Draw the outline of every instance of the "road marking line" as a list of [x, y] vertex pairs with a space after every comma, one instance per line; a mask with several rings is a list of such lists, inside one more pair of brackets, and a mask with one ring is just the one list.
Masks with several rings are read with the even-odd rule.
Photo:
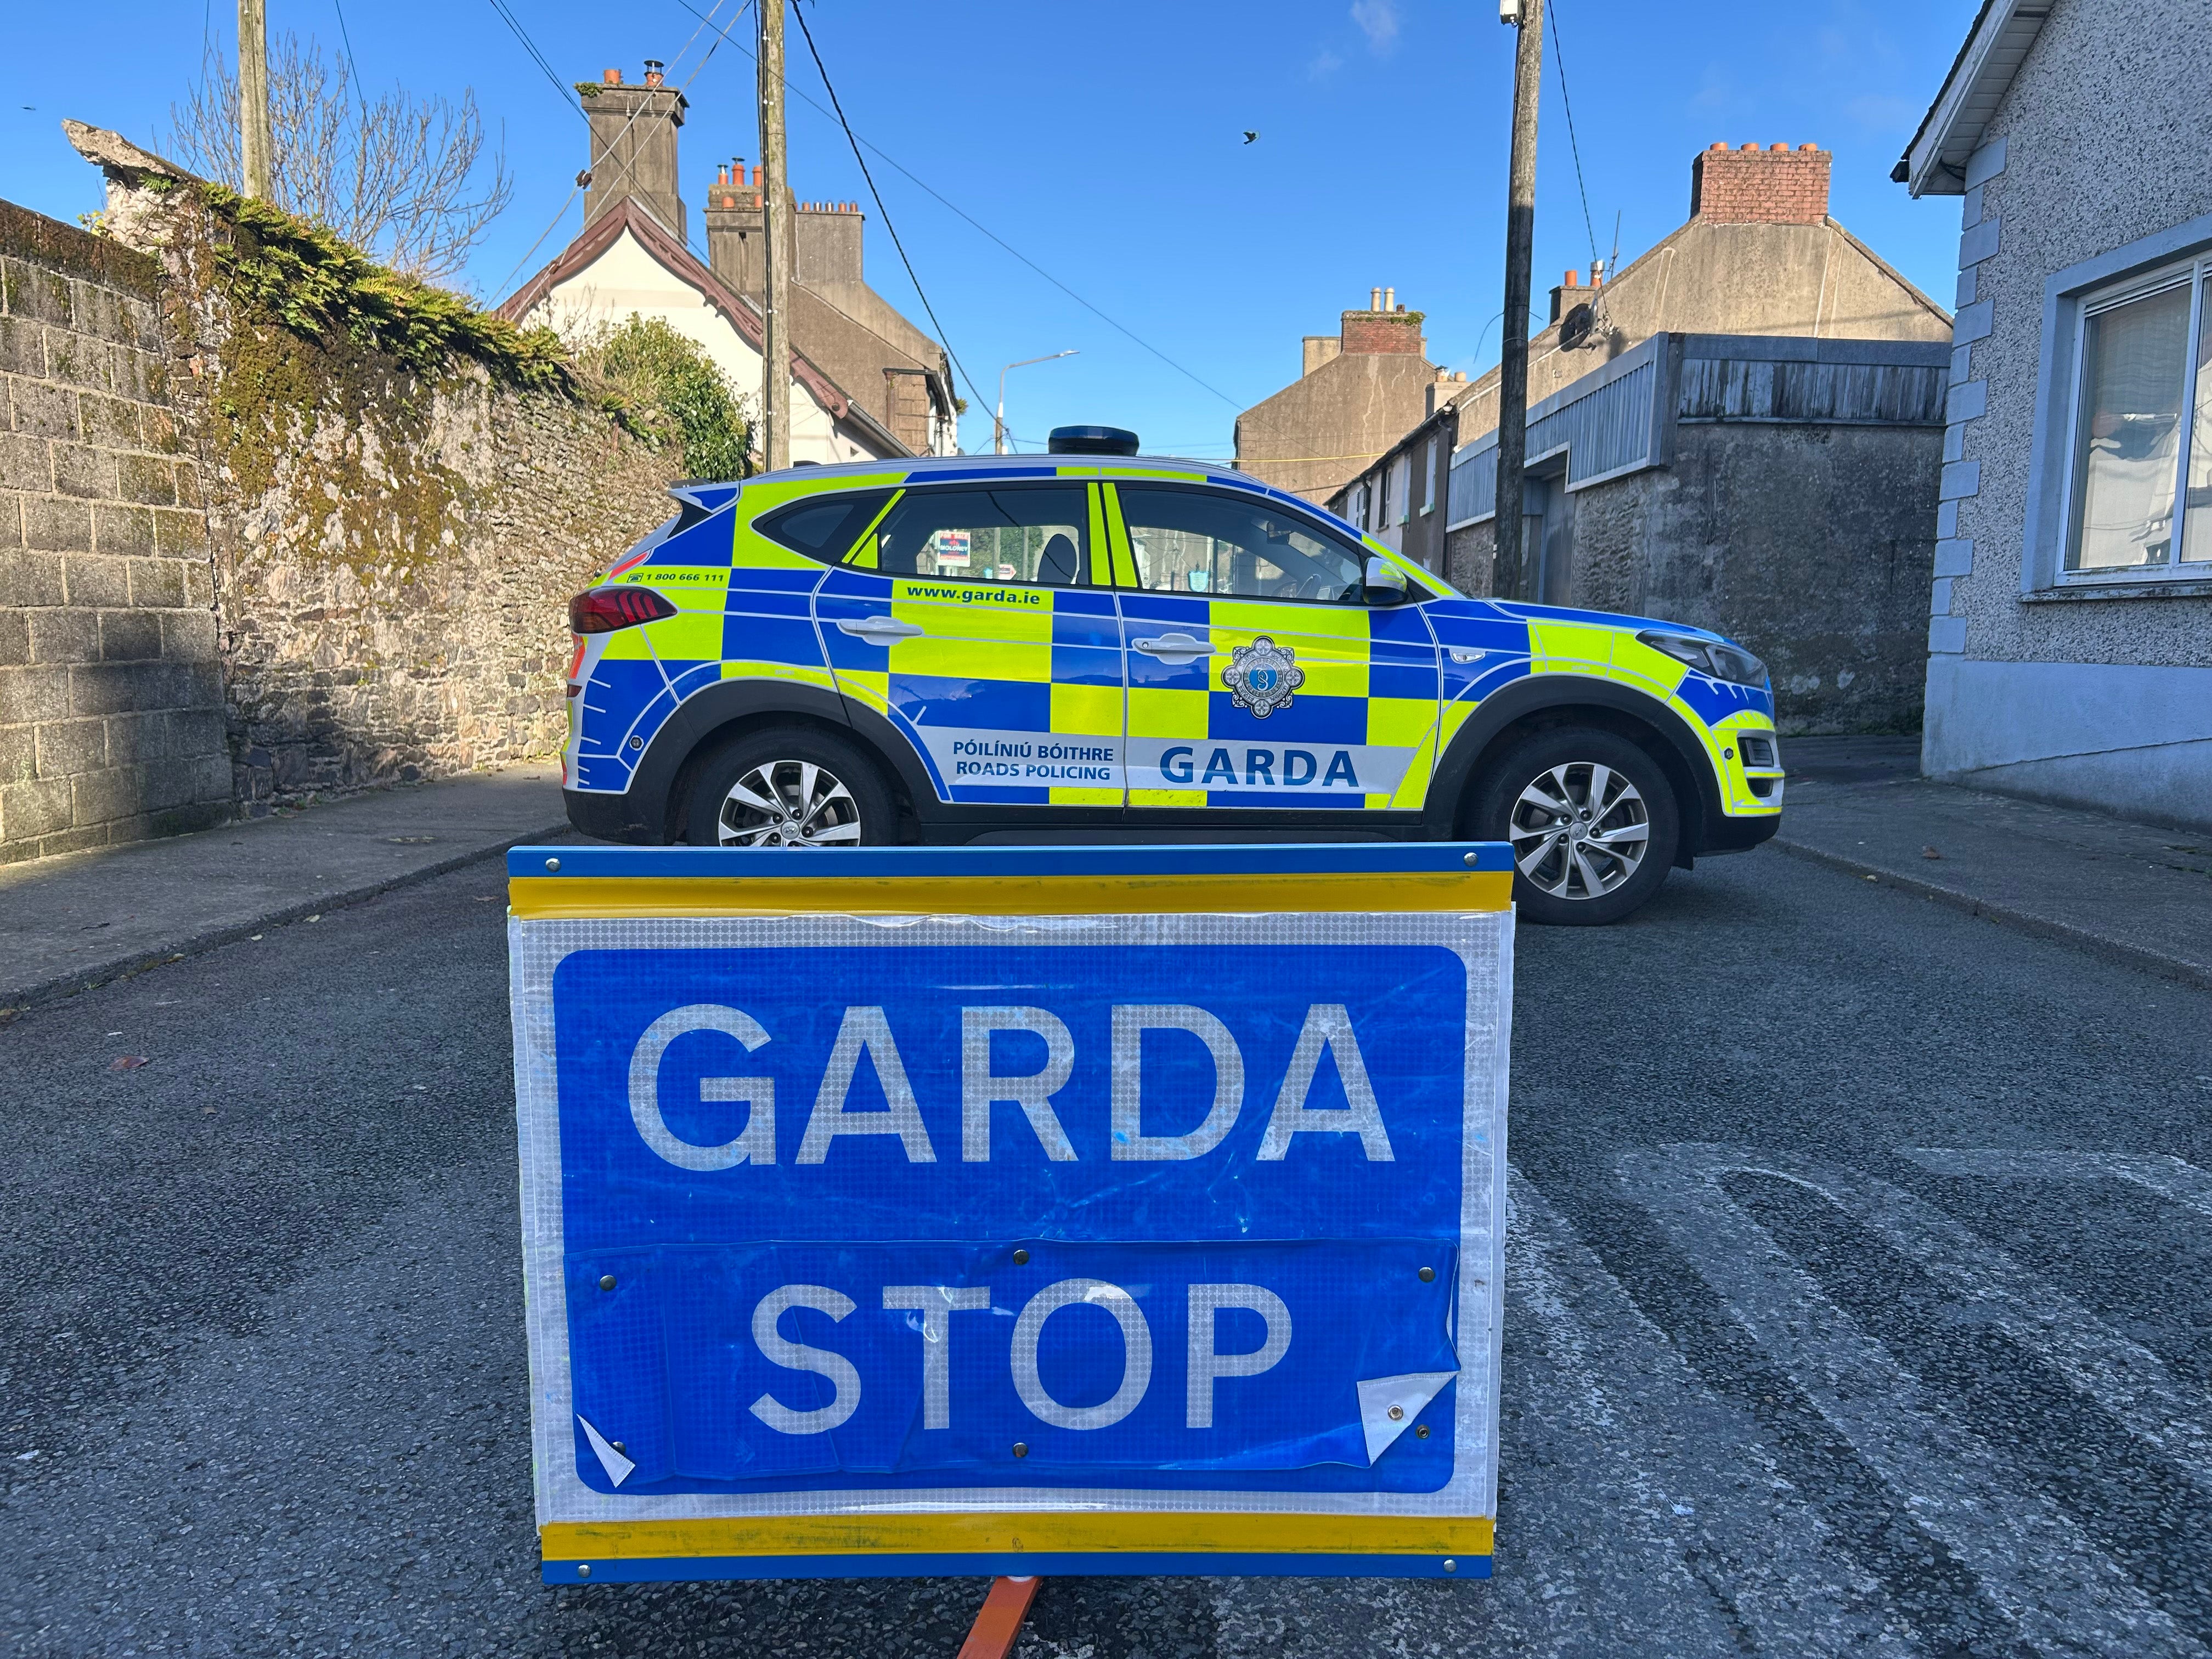
[[2140, 1154], [1988, 1149], [1900, 1148], [1901, 1155], [1939, 1174], [2051, 1180], [2118, 1179], [2141, 1186], [2172, 1201], [2212, 1217], [2212, 1174], [2175, 1156]]
[[[1950, 1420], [1914, 1375], [1844, 1311], [1721, 1188], [1722, 1177], [1735, 1173], [1771, 1176], [1802, 1184], [1879, 1231], [1911, 1212], [1892, 1202], [1867, 1215], [1869, 1191], [1887, 1185], [1791, 1156], [1727, 1146], [1680, 1144], [1624, 1152], [1618, 1164], [1623, 1185], [1822, 1413], [1901, 1496], [1914, 1520], [1971, 1571], [2031, 1644], [2063, 1653], [2107, 1652], [2121, 1631], [2130, 1655], [2201, 1655], [2205, 1651], [2045, 1497], [2012, 1484], [1984, 1440]], [[2040, 1319], [2021, 1329], [2042, 1333]]]
[[[1541, 1329], [1541, 1358], [1560, 1386], [1535, 1407], [1577, 1434], [1577, 1449], [1620, 1519], [1708, 1589], [1756, 1637], [1759, 1651], [1868, 1659], [1921, 1653], [1879, 1577], [1865, 1571], [1812, 1504], [1784, 1478], [1738, 1407], [1716, 1397], [1560, 1212], [1517, 1169], [1510, 1170], [1511, 1206], [1506, 1236], [1509, 1316], [1530, 1319]], [[1686, 1434], [1704, 1444], [1701, 1458], [1681, 1458], [1653, 1441], [1652, 1425], [1667, 1441]], [[1645, 1632], [1668, 1650], [1684, 1651], [1705, 1632]], [[1572, 1568], [1579, 1552], [1565, 1550], [1537, 1568], [1547, 1577]], [[1613, 1560], [1610, 1570], [1625, 1576], [1640, 1571], [1631, 1559]], [[1515, 1449], [1510, 1439], [1501, 1452], [1510, 1467]], [[1694, 1532], [1676, 1517], [1694, 1513]], [[1508, 1521], [1507, 1539], [1521, 1535]]]

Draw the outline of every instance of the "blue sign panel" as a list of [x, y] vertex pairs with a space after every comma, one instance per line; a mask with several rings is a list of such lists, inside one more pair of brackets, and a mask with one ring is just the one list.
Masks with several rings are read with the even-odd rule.
[[[1289, 1516], [1334, 1517], [1345, 1559], [1443, 1554], [1392, 1540], [1410, 1520], [1474, 1521], [1492, 1513], [1508, 917], [1490, 915], [1057, 918], [1024, 927], [962, 917], [516, 921], [514, 960], [541, 1504], [550, 1578], [588, 1555], [600, 1577], [682, 1577], [681, 1558], [757, 1556], [760, 1571], [896, 1571], [896, 1558], [990, 1553], [964, 1571], [1053, 1569], [973, 1540], [977, 1516], [1026, 1516], [1035, 1548], [1097, 1565], [1079, 1516], [1210, 1513], [1239, 1559], [1272, 1553]], [[867, 1562], [776, 1534], [781, 1520], [875, 1517]], [[712, 1522], [757, 1522], [747, 1545], [715, 1546]], [[1311, 1571], [1293, 1561], [1202, 1570]], [[1486, 1524], [1466, 1565], [1487, 1564]]]

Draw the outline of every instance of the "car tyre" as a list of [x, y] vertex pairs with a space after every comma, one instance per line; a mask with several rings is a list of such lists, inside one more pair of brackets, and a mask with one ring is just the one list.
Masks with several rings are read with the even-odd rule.
[[1641, 747], [1614, 732], [1595, 727], [1567, 726], [1542, 731], [1523, 740], [1486, 769], [1472, 792], [1463, 831], [1475, 839], [1510, 842], [1516, 863], [1512, 891], [1520, 917], [1540, 925], [1603, 926], [1622, 920], [1647, 902], [1666, 879], [1679, 843], [1680, 813], [1672, 785], [1664, 769]]
[[876, 763], [854, 744], [815, 728], [795, 725], [769, 727], [742, 735], [711, 755], [697, 770], [687, 799], [684, 840], [698, 846], [825, 848], [889, 844], [897, 839], [897, 803]]

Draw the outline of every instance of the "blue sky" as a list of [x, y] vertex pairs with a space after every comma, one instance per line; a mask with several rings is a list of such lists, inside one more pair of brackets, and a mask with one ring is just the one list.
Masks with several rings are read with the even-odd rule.
[[[1015, 371], [1007, 382], [1007, 422], [1024, 440], [1067, 421], [1130, 425], [1156, 450], [1227, 456], [1234, 414], [1296, 378], [1301, 335], [1328, 332], [1377, 284], [1425, 313], [1431, 359], [1474, 372], [1498, 355], [1504, 181], [1513, 38], [1487, 0], [1269, 0], [1268, 3], [925, 6], [881, 0], [808, 0], [807, 15], [853, 127], [915, 176], [869, 157], [887, 205], [955, 353], [981, 390], [962, 426], [966, 447], [985, 448], [1000, 365], [1071, 348], [1079, 356]], [[1818, 143], [1836, 155], [1831, 212], [1942, 304], [1951, 301], [1958, 222], [1954, 203], [1912, 200], [1887, 176], [1959, 47], [1976, 0], [1925, 0], [1909, 8], [1849, 0], [1710, 0], [1697, 8], [1637, 0], [1553, 0], [1561, 52], [1547, 52], [1538, 191], [1536, 295], [1615, 240], [1625, 264], [1683, 220], [1691, 155], [1711, 142]], [[118, 3], [21, 8], [10, 29], [19, 88], [0, 115], [0, 196], [65, 220], [99, 205], [98, 177], [59, 137], [67, 115], [154, 143], [199, 64], [204, 35], [228, 51], [234, 4]], [[503, 298], [579, 228], [579, 206], [560, 208], [585, 157], [584, 128], [485, 0], [339, 0], [364, 82], [476, 96], [501, 133], [519, 188], [465, 275], [480, 296]], [[681, 154], [693, 229], [717, 158], [757, 155], [749, 16], [720, 47], [678, 0], [509, 0], [538, 47], [570, 81], [661, 58], [691, 102]], [[795, 27], [790, 33], [793, 179], [803, 199], [868, 199], [843, 136], [799, 94], [827, 103]], [[870, 281], [921, 322], [922, 311], [871, 205], [866, 251]], [[337, 42], [334, 0], [267, 0], [270, 27]], [[916, 178], [1073, 292], [1066, 293], [916, 185]], [[1563, 56], [1577, 143], [1571, 149], [1556, 62]]]

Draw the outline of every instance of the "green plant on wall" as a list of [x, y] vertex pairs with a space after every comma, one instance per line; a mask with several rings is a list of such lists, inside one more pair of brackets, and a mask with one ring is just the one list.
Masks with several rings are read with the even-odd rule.
[[606, 404], [634, 433], [662, 447], [677, 450], [687, 477], [730, 480], [748, 475], [752, 433], [747, 405], [702, 346], [661, 319], [631, 314], [623, 323], [603, 327], [572, 343], [580, 366], [599, 383]]

